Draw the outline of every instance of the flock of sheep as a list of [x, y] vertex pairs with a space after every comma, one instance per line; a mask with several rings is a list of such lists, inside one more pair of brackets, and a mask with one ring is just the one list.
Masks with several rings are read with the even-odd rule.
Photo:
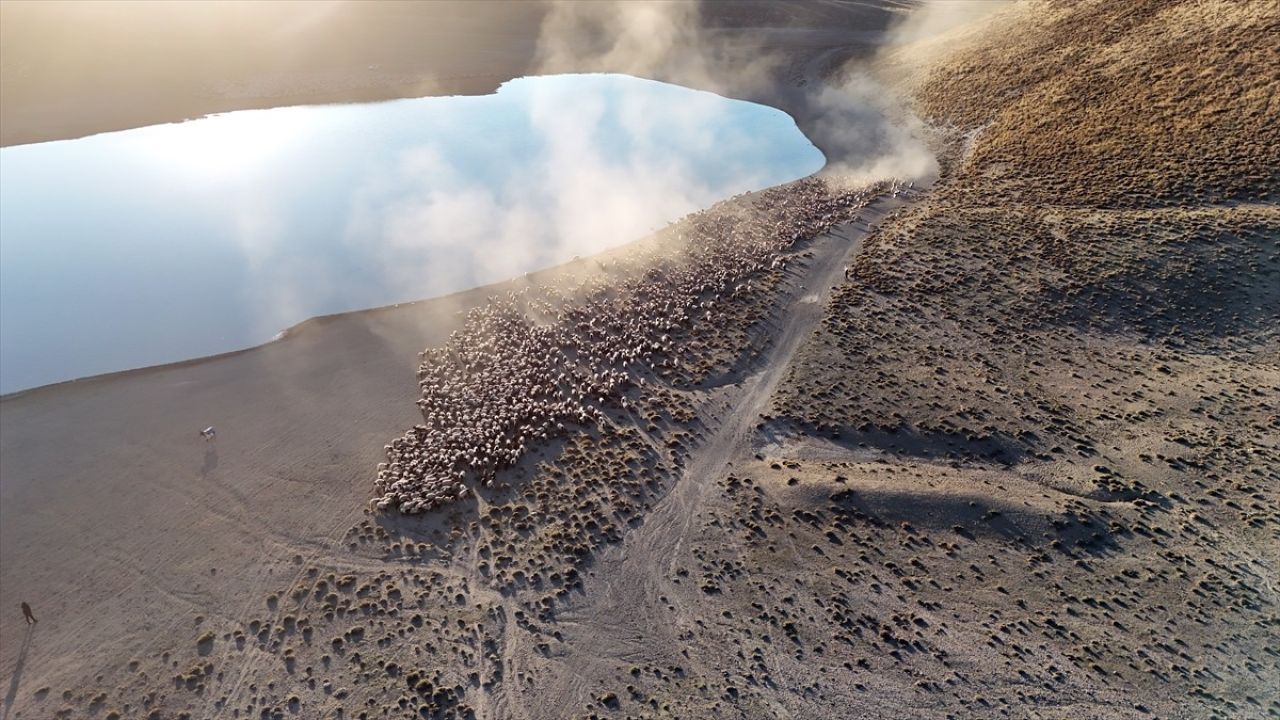
[[680, 361], [675, 337], [695, 323], [716, 322], [718, 305], [755, 290], [752, 279], [786, 264], [784, 252], [797, 242], [827, 231], [882, 192], [898, 190], [898, 184], [882, 183], [855, 191], [835, 192], [823, 180], [810, 179], [724, 202], [689, 216], [665, 231], [677, 242], [643, 247], [620, 260], [601, 264], [608, 272], [594, 274], [569, 296], [547, 287], [520, 290], [469, 311], [463, 328], [453, 333], [444, 346], [423, 351], [418, 375], [423, 422], [385, 446], [386, 462], [378, 464], [373, 507], [409, 514], [428, 511], [468, 495], [468, 482], [491, 485], [498, 471], [511, 466], [534, 447], [572, 429], [605, 421], [605, 410], [631, 407], [623, 393], [667, 374]]

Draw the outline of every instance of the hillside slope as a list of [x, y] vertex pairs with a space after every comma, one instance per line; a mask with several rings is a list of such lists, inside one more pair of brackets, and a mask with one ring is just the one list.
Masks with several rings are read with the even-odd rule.
[[[896, 492], [920, 493], [919, 485], [956, 483], [979, 472], [992, 485], [969, 503], [977, 509], [1018, 503], [1028, 487], [1073, 510], [1042, 532], [967, 534], [964, 523], [922, 531], [909, 508], [897, 507], [887, 516], [917, 526], [886, 537], [896, 585], [908, 586], [898, 612], [930, 607], [929, 628], [950, 615], [949, 637], [970, 636], [961, 654], [947, 658], [968, 672], [936, 667], [922, 675], [945, 686], [915, 696], [971, 710], [976, 690], [1014, 716], [1078, 714], [1080, 703], [1094, 704], [1087, 716], [1264, 717], [1280, 714], [1277, 593], [1280, 565], [1280, 407], [1280, 127], [1275, 123], [1280, 77], [1273, 65], [1280, 14], [1270, 3], [1028, 3], [1002, 16], [998, 27], [912, 77], [920, 112], [953, 134], [948, 171], [929, 198], [881, 228], [855, 263], [854, 279], [836, 293], [821, 331], [804, 350], [775, 403], [777, 447], [831, 446], [809, 459], [859, 461], [854, 469], [809, 463], [811, 473], [910, 477]], [[912, 569], [922, 537], [926, 546], [950, 546], [946, 558], [923, 556], [931, 581]]]

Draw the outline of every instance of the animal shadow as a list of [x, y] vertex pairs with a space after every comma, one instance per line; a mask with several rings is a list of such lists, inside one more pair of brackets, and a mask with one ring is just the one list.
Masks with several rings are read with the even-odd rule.
[[218, 462], [218, 455], [216, 446], [208, 445], [205, 450], [203, 461], [200, 472], [202, 478], [206, 478], [213, 470], [217, 468]]
[[35, 624], [28, 624], [27, 629], [14, 671], [5, 698], [3, 712], [0, 716], [0, 720], [7, 720], [16, 699], [25, 663], [29, 650], [35, 627]]

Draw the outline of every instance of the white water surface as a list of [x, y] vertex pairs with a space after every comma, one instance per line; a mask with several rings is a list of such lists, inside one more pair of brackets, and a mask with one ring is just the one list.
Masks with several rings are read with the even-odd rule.
[[825, 160], [785, 112], [677, 86], [620, 75], [568, 75], [514, 79], [489, 96], [426, 98], [367, 104], [293, 107], [233, 112], [197, 120], [0, 150], [0, 393], [86, 376], [187, 359], [257, 345], [305, 318], [432, 297], [504, 279], [628, 242], [690, 212], [736, 194], [800, 178], [821, 168]]

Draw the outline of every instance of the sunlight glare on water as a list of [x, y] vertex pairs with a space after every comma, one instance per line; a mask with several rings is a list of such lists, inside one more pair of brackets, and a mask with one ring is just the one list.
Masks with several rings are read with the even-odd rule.
[[821, 168], [825, 159], [782, 111], [671, 85], [619, 75], [567, 75], [514, 80], [490, 96], [427, 98], [371, 104], [298, 107], [234, 112], [203, 119], [64, 141], [0, 149], [0, 391], [9, 392], [88, 375], [187, 359], [252, 346], [309, 317], [427, 298], [505, 279], [632, 241], [681, 216], [732, 195], [803, 177]]
[[139, 163], [148, 163], [159, 173], [172, 173], [174, 181], [197, 184], [235, 181], [275, 162], [291, 148], [308, 142], [315, 128], [309, 121], [314, 117], [313, 108], [290, 107], [266, 111], [248, 111], [220, 114], [194, 121], [145, 128], [145, 132], [123, 132], [117, 134], [121, 152], [135, 157]]

